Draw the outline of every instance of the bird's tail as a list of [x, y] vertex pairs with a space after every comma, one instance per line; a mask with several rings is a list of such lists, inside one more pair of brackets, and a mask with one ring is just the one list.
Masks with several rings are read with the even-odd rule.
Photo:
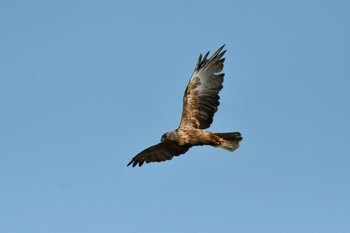
[[215, 135], [216, 135], [223, 139], [223, 140], [219, 146], [216, 147], [224, 150], [233, 151], [239, 148], [239, 142], [244, 138], [242, 138], [240, 133], [238, 132], [233, 132], [229, 133], [215, 133]]

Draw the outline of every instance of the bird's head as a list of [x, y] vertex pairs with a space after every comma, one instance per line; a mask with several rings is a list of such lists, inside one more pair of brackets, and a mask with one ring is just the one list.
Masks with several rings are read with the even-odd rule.
[[175, 131], [171, 131], [163, 134], [161, 138], [161, 142], [162, 142], [166, 140], [174, 141], [178, 140], [177, 131], [178, 130], [173, 130]]
[[164, 133], [161, 138], [161, 142], [165, 141], [168, 137], [168, 134], [170, 133]]

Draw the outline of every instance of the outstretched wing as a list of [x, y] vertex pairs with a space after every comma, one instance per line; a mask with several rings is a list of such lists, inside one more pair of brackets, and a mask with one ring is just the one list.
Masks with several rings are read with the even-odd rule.
[[183, 109], [182, 116], [179, 128], [184, 129], [196, 128], [201, 129], [205, 129], [209, 127], [213, 121], [214, 114], [218, 110], [219, 102], [219, 93], [222, 88], [224, 73], [220, 73], [223, 70], [224, 60], [223, 56], [227, 50], [222, 51], [224, 46], [222, 46], [208, 59], [209, 52], [202, 58], [202, 53], [200, 55], [193, 74], [185, 91], [183, 101]]
[[138, 154], [129, 162], [127, 166], [131, 165], [131, 163], [134, 168], [137, 164], [141, 167], [145, 161], [147, 163], [152, 162], [159, 162], [163, 161], [170, 160], [175, 156], [178, 156], [188, 151], [191, 146], [183, 146], [179, 145], [175, 142], [167, 140], [155, 145], [148, 148], [144, 150]]

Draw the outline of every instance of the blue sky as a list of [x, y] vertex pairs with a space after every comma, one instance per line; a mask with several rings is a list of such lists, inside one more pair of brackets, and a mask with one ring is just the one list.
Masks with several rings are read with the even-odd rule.
[[[121, 232], [125, 233], [190, 232], [292, 233], [296, 232], [343, 233], [350, 232], [350, 151], [349, 147], [350, 91], [350, 3], [345, 1], [175, 1], [171, 3], [162, 1], [12, 1], [2, 0], [0, 7], [0, 232], [13, 233], [63, 233]], [[241, 131], [244, 138], [239, 149], [233, 153], [209, 147], [193, 148], [186, 154], [164, 163], [147, 164], [140, 168], [125, 167], [131, 158], [145, 148], [157, 143], [164, 132], [177, 128], [182, 111], [182, 96], [199, 54], [209, 50], [213, 53], [221, 44], [226, 44], [225, 81], [221, 95], [221, 104], [210, 130], [217, 132]]]

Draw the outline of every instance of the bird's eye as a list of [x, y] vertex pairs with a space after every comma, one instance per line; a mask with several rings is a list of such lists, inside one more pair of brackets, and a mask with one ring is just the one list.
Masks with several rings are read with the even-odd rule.
[[163, 134], [161, 138], [161, 142], [162, 142], [167, 138], [167, 134]]

